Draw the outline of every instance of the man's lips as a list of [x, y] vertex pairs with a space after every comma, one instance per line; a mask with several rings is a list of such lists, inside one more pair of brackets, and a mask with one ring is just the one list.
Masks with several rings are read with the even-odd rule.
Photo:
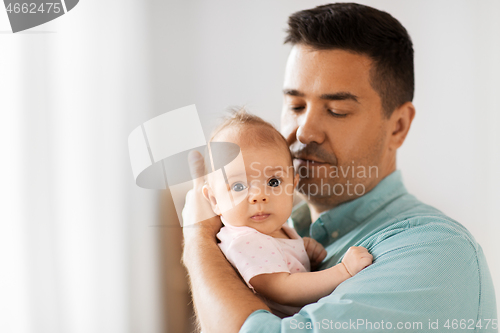
[[261, 221], [266, 219], [271, 215], [268, 213], [258, 213], [255, 215], [251, 216], [251, 220], [252, 219], [256, 221]]
[[307, 157], [295, 157], [294, 159], [296, 160], [299, 165], [299, 166], [306, 165], [312, 165], [310, 166], [319, 165], [325, 165], [329, 163], [317, 160]]

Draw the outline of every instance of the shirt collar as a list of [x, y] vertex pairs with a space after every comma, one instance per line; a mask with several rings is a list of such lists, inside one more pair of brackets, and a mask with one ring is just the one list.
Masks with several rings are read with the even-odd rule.
[[311, 224], [310, 212], [306, 202], [298, 206], [292, 213], [290, 221], [301, 237], [308, 236], [314, 238], [325, 246], [348, 233], [368, 220], [371, 216], [397, 197], [407, 193], [402, 181], [401, 171], [396, 170], [382, 180], [369, 192], [358, 198], [340, 205], [327, 211], [323, 212], [315, 222]]

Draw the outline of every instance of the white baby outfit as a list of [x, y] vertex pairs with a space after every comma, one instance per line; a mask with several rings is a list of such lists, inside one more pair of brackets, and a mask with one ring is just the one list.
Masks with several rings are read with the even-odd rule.
[[[249, 287], [253, 290], [253, 288], [249, 281], [254, 276], [267, 273], [286, 272], [291, 273], [306, 272], [310, 272], [310, 262], [304, 247], [303, 239], [297, 233], [294, 229], [284, 224], [282, 227], [285, 232], [291, 239], [276, 238], [263, 234], [252, 228], [244, 226], [238, 227], [229, 225], [222, 216], [222, 220], [225, 226], [221, 229], [217, 236], [220, 241], [219, 246], [229, 262], [237, 269], [242, 277]], [[273, 311], [273, 313], [283, 318], [297, 313], [301, 307], [286, 306], [264, 299]]]

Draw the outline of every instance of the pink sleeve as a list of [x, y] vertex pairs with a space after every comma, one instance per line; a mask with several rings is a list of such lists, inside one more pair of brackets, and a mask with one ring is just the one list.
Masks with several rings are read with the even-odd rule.
[[257, 275], [264, 274], [282, 272], [289, 272], [284, 254], [275, 239], [256, 231], [252, 231], [239, 236], [232, 240], [228, 248], [224, 253], [233, 266], [237, 268], [240, 274], [250, 288], [254, 289], [249, 282], [251, 278]]

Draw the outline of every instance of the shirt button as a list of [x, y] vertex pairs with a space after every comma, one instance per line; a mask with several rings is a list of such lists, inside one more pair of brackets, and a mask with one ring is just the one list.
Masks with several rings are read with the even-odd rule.
[[338, 231], [334, 231], [331, 235], [331, 237], [335, 239], [339, 236], [339, 232]]

